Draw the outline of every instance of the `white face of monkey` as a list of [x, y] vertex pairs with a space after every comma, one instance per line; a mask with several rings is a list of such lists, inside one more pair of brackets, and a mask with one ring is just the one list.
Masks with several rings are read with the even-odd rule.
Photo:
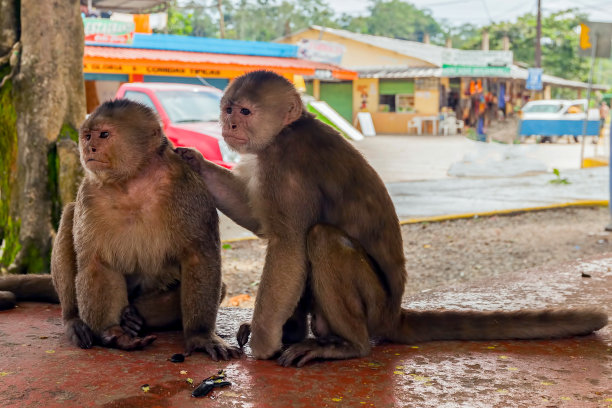
[[282, 130], [286, 126], [299, 118], [302, 113], [302, 106], [300, 98], [293, 85], [283, 78], [272, 73], [253, 72], [238, 79], [228, 87], [221, 101], [221, 121], [223, 138], [230, 147], [242, 154], [260, 152], [268, 146]]
[[222, 105], [221, 118], [223, 138], [229, 146], [240, 153], [257, 153], [266, 147], [282, 129], [285, 125], [284, 115], [275, 106], [266, 106], [263, 104], [257, 104], [247, 100], [242, 99], [237, 101], [229, 101]]

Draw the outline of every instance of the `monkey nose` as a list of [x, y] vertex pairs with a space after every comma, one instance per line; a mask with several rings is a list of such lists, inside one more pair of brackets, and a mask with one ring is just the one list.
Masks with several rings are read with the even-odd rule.
[[229, 125], [232, 127], [230, 128], [234, 130], [238, 127], [236, 126], [238, 125], [234, 124]]
[[96, 147], [92, 147], [90, 148], [91, 152], [96, 152], [97, 148], [96, 150]]

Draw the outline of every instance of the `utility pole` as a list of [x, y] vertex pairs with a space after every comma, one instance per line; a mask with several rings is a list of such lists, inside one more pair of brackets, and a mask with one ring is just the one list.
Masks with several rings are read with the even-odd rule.
[[218, 0], [219, 19], [220, 33], [220, 38], [225, 38], [224, 16], [223, 14], [222, 7], [222, 0]]
[[535, 68], [541, 68], [541, 11], [541, 0], [537, 0], [537, 20], [536, 31], [535, 54]]

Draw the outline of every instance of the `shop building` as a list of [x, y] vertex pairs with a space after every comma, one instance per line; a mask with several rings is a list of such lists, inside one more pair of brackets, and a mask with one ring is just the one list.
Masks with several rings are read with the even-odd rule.
[[487, 120], [494, 120], [499, 115], [511, 114], [515, 108], [522, 106], [530, 97], [551, 98], [556, 87], [573, 90], [576, 98], [581, 98], [588, 84], [542, 74], [543, 91], [536, 94], [525, 89], [529, 71], [512, 63], [512, 51], [465, 51], [423, 43], [375, 36], [316, 26], [311, 27], [282, 38], [275, 42], [285, 44], [295, 44], [302, 47], [314, 44], [333, 44], [344, 50], [337, 63], [343, 67], [358, 72], [359, 77], [351, 81], [339, 79], [331, 82], [322, 82], [315, 77], [307, 78], [306, 88], [317, 99], [325, 100], [348, 120], [353, 122], [358, 112], [370, 112], [377, 133], [409, 133], [408, 125], [415, 117], [427, 121], [420, 130], [429, 133], [437, 132], [439, 128], [437, 121], [441, 114], [451, 113], [468, 124], [476, 126], [479, 111], [484, 104]]
[[258, 42], [217, 39], [171, 35], [133, 33], [126, 43], [114, 43], [110, 37], [101, 37], [107, 42], [95, 41], [86, 41], [84, 53], [83, 67], [86, 84], [87, 103], [88, 111], [92, 110], [102, 101], [112, 98], [121, 84], [125, 82], [166, 82], [200, 84], [205, 84], [224, 89], [232, 79], [247, 72], [260, 69], [272, 70], [299, 84], [303, 81], [302, 77], [322, 77], [332, 81], [351, 81], [357, 78], [357, 72], [334, 65], [298, 58], [298, 47], [294, 45]]

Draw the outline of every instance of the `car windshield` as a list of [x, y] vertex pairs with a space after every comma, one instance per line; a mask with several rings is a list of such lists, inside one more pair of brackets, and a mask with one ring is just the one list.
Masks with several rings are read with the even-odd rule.
[[536, 113], [557, 113], [562, 109], [563, 105], [558, 103], [552, 104], [535, 104], [523, 107], [523, 112]]
[[172, 123], [203, 122], [218, 121], [220, 114], [220, 96], [212, 92], [180, 90], [169, 90], [165, 91], [157, 91], [156, 94]]

